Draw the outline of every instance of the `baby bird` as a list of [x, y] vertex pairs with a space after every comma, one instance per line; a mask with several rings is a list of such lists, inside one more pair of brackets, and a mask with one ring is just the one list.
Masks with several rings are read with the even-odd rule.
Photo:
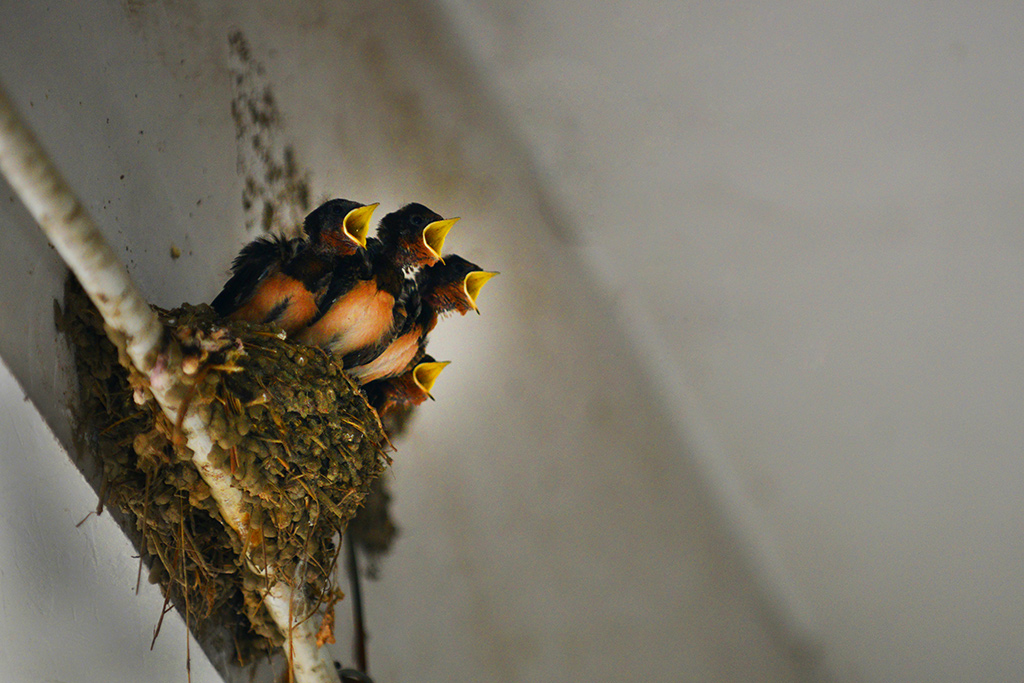
[[297, 337], [300, 342], [324, 348], [339, 357], [386, 344], [403, 325], [407, 316], [403, 293], [406, 270], [438, 263], [446, 234], [458, 219], [445, 219], [421, 204], [409, 204], [383, 218], [378, 227], [377, 238], [368, 240], [366, 252], [367, 260], [352, 256], [338, 260], [320, 307], [320, 312]]
[[289, 336], [302, 329], [319, 314], [318, 302], [328, 287], [335, 264], [339, 258], [363, 258], [370, 219], [378, 204], [364, 205], [346, 199], [334, 199], [317, 208], [306, 217], [303, 227], [308, 238], [261, 237], [246, 245], [232, 263], [232, 276], [211, 304], [218, 314], [231, 320], [278, 324]]
[[375, 408], [382, 419], [395, 412], [421, 404], [428, 398], [433, 398], [430, 393], [440, 373], [450, 362], [438, 362], [427, 354], [414, 368], [399, 376], [366, 384], [364, 391], [370, 404]]
[[487, 271], [457, 255], [448, 255], [443, 262], [423, 269], [417, 275], [412, 303], [418, 298], [418, 311], [407, 317], [404, 324], [394, 337], [374, 353], [351, 354], [342, 358], [346, 370], [358, 383], [363, 384], [402, 374], [411, 368], [424, 355], [427, 336], [435, 327], [440, 316], [455, 312], [465, 315], [470, 310], [478, 310], [476, 300], [483, 285], [498, 273]]

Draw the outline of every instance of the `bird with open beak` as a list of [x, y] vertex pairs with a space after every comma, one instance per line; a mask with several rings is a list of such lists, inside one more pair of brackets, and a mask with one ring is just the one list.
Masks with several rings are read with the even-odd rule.
[[396, 377], [377, 381], [368, 384], [363, 388], [368, 401], [377, 411], [382, 420], [398, 411], [411, 408], [422, 403], [428, 398], [433, 399], [431, 392], [436, 381], [441, 372], [451, 361], [439, 362], [427, 354], [410, 370]]
[[321, 347], [341, 358], [353, 353], [388, 343], [403, 326], [408, 316], [403, 295], [406, 271], [433, 265], [441, 260], [441, 253], [446, 235], [458, 219], [445, 219], [421, 204], [407, 205], [383, 218], [378, 226], [377, 237], [367, 242], [368, 272], [363, 260], [355, 256], [338, 259], [318, 315], [297, 337], [300, 342]]
[[487, 271], [457, 255], [448, 255], [444, 260], [421, 270], [416, 276], [414, 292], [410, 299], [413, 305], [413, 315], [408, 316], [404, 325], [391, 340], [347, 355], [342, 360], [351, 377], [361, 384], [402, 374], [412, 368], [424, 355], [428, 335], [435, 327], [440, 317], [455, 312], [465, 315], [470, 309], [479, 312], [476, 301], [483, 285], [498, 273]]
[[366, 237], [371, 217], [378, 204], [364, 205], [345, 199], [334, 199], [322, 205], [308, 215], [304, 222], [305, 238], [261, 237], [246, 245], [232, 263], [232, 275], [211, 305], [222, 316], [232, 320], [277, 324], [288, 334], [293, 334], [308, 325], [319, 313], [319, 302], [326, 295], [337, 260], [351, 258], [365, 260]]

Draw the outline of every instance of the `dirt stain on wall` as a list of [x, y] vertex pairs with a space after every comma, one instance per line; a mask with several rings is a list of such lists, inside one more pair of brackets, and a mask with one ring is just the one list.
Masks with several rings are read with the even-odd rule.
[[239, 174], [243, 179], [242, 201], [247, 229], [286, 234], [297, 234], [302, 220], [310, 208], [310, 172], [299, 168], [293, 147], [280, 142], [283, 120], [263, 65], [254, 58], [243, 33], [236, 30], [229, 35], [230, 56], [229, 61], [233, 92], [231, 113], [235, 128], [238, 152], [237, 165]]

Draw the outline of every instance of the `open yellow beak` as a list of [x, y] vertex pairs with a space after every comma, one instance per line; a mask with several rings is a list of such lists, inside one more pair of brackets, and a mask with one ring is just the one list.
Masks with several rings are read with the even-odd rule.
[[430, 223], [423, 229], [423, 238], [424, 242], [430, 251], [443, 263], [443, 260], [441, 256], [445, 239], [447, 234], [459, 218], [451, 218]]
[[430, 362], [420, 363], [413, 369], [413, 378], [415, 383], [432, 399], [434, 398], [430, 393], [438, 376], [445, 367], [450, 364], [450, 360], [445, 362]]
[[360, 247], [365, 248], [371, 218], [374, 211], [379, 205], [379, 202], [364, 206], [349, 211], [343, 220], [343, 229]]
[[474, 271], [467, 274], [464, 280], [464, 289], [467, 296], [473, 309], [480, 313], [476, 303], [477, 298], [483, 286], [492, 278], [501, 273], [498, 272], [480, 271]]

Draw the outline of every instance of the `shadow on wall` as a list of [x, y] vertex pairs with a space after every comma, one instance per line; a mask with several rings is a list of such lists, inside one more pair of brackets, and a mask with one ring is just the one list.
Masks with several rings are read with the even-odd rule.
[[[33, 125], [151, 300], [164, 306], [210, 300], [223, 283], [231, 259], [254, 230], [287, 228], [294, 219], [278, 204], [341, 195], [366, 202], [423, 202], [445, 215], [463, 216], [448, 243], [472, 261], [504, 273], [481, 302], [485, 323], [469, 316], [438, 329], [430, 343], [434, 356], [452, 361], [396, 457], [395, 480], [401, 539], [369, 597], [375, 677], [379, 680], [599, 680], [616, 670], [641, 680], [675, 680], [684, 671], [701, 680], [796, 680], [797, 665], [788, 644], [760, 614], [756, 589], [738, 561], [663, 405], [651, 394], [608, 301], [583, 270], [528, 155], [430, 4], [383, 5], [366, 1], [338, 5], [280, 2], [260, 5], [130, 4], [127, 16], [112, 6], [85, 9], [71, 3], [50, 14], [34, 7], [0, 25], [0, 36], [10, 48], [0, 55], [0, 72]], [[63, 271], [19, 207], [7, 202], [0, 213], [26, 239], [0, 258], [0, 352], [66, 446], [69, 433], [63, 399], [68, 365], [59, 365], [51, 312]], [[248, 39], [247, 61], [228, 39], [239, 31]], [[85, 38], [72, 28], [91, 27]]]

